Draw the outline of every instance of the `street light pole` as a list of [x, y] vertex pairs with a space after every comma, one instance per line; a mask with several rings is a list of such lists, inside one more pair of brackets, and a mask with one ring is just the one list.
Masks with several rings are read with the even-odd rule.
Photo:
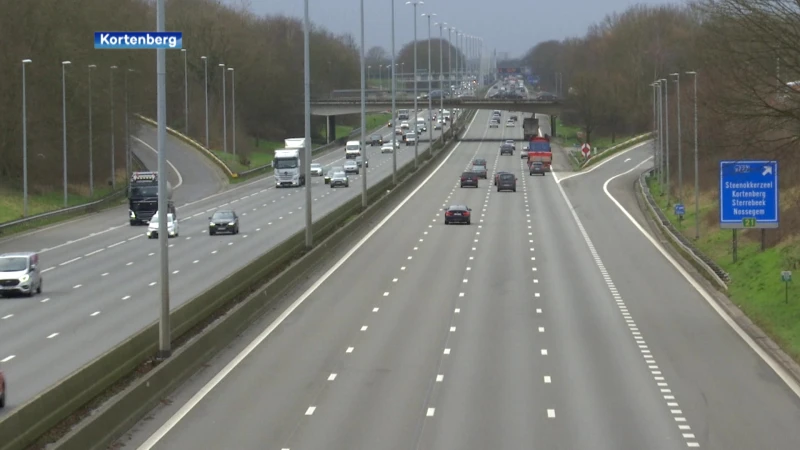
[[209, 126], [208, 103], [208, 58], [205, 56], [200, 56], [204, 63], [204, 84], [205, 106], [205, 138], [206, 148], [209, 148]]
[[392, 173], [392, 179], [393, 187], [397, 185], [397, 141], [395, 130], [397, 126], [396, 95], [396, 70], [397, 66], [396, 61], [395, 36], [395, 0], [390, 0], [391, 4], [391, 47], [392, 56], [391, 75], [392, 119]]
[[235, 94], [235, 73], [234, 68], [228, 67], [227, 70], [231, 72], [231, 76], [232, 82], [231, 81], [232, 93], [232, 106], [231, 110], [232, 124], [232, 154], [236, 157], [236, 123]]
[[310, 249], [313, 244], [312, 199], [312, 188], [310, 168], [311, 158], [311, 135], [310, 74], [311, 69], [310, 64], [310, 31], [311, 25], [309, 15], [309, 0], [304, 0], [304, 19], [303, 23], [304, 43], [304, 134], [305, 157], [304, 159], [305, 185], [305, 241], [306, 247]]
[[440, 62], [440, 66], [439, 77], [441, 93], [440, 98], [440, 108], [439, 113], [440, 119], [442, 124], [440, 130], [440, 138], [443, 144], [444, 142], [444, 133], [445, 123], [443, 113], [443, 102], [445, 90], [444, 86], [443, 69], [443, 30], [446, 23], [442, 22], [437, 24], [440, 29]]
[[[418, 45], [417, 38], [417, 6], [425, 2], [417, 0], [415, 1], [408, 1], [405, 3], [413, 5], [414, 25], [414, 69], [413, 74], [414, 96], [414, 120], [413, 125], [415, 133], [417, 135], [418, 103], [418, 91], [417, 68], [417, 49]], [[419, 137], [420, 136], [416, 136], [414, 148], [414, 165], [415, 171], [418, 167], [418, 149]]]
[[670, 182], [670, 159], [669, 136], [669, 112], [668, 89], [668, 79], [662, 79], [661, 81], [664, 86], [664, 97], [665, 101], [664, 106], [665, 111], [664, 112], [665, 138], [666, 150], [665, 154], [666, 158], [666, 167], [665, 190], [667, 198], [667, 205], [669, 206], [671, 201]]
[[66, 110], [66, 89], [65, 82], [66, 66], [72, 63], [69, 61], [62, 61], [62, 120], [63, 142], [63, 193], [64, 207], [68, 207], [68, 185], [67, 164], [68, 166], [67, 157], [67, 133]]
[[452, 27], [448, 27], [448, 63], [449, 67], [448, 68], [448, 93], [450, 90], [450, 85], [452, 85], [452, 33], [455, 29]]
[[434, 126], [432, 116], [432, 100], [431, 96], [432, 88], [432, 75], [431, 52], [431, 18], [437, 15], [434, 13], [422, 14], [427, 17], [428, 21], [428, 70], [427, 68], [428, 76], [428, 113], [429, 140], [429, 156], [432, 156], [433, 148], [432, 150], [433, 140], [433, 130]]
[[699, 175], [698, 152], [698, 125], [697, 102], [697, 71], [688, 71], [686, 75], [692, 75], [694, 79], [694, 158], [694, 181], [695, 187], [694, 191], [695, 197], [695, 239], [699, 239], [700, 235], [699, 226], [700, 221], [699, 218]]
[[189, 112], [188, 101], [188, 50], [182, 47], [181, 51], [184, 57], [184, 86], [185, 108], [185, 129], [184, 131], [186, 136], [189, 136], [189, 120], [188, 116]]
[[115, 66], [110, 66], [110, 112], [111, 134], [111, 180], [112, 190], [115, 190], [116, 186], [116, 175], [115, 171], [116, 167], [115, 162], [115, 121], [114, 98], [114, 71], [119, 67]]
[[22, 62], [22, 112], [23, 134], [23, 216], [28, 217], [28, 200], [27, 151], [27, 113], [26, 82], [26, 75], [25, 66], [33, 61], [30, 59], [24, 59]]
[[96, 67], [95, 63], [88, 65], [88, 91], [89, 115], [88, 119], [89, 125], [89, 140], [88, 144], [89, 156], [89, 187], [90, 197], [94, 196], [93, 164], [93, 120], [92, 97], [92, 72]]
[[129, 104], [128, 81], [128, 74], [135, 71], [130, 68], [126, 70], [124, 78], [125, 115], [124, 113], [125, 126], [124, 128], [125, 138], [126, 176], [126, 183], [129, 183], [131, 172], [131, 151], [129, 125]]
[[683, 204], [682, 188], [683, 184], [682, 165], [682, 140], [681, 125], [680, 88], [680, 73], [674, 73], [670, 75], [677, 77], [675, 78], [676, 87], [676, 106], [678, 141], [678, 195], [679, 203]]
[[360, 122], [361, 130], [361, 137], [360, 141], [363, 152], [363, 165], [361, 168], [364, 172], [361, 177], [362, 181], [362, 207], [365, 208], [368, 206], [368, 193], [367, 176], [368, 154], [366, 143], [366, 90], [368, 73], [365, 73], [366, 60], [365, 57], [365, 31], [364, 8], [364, 0], [360, 0], [360, 64], [361, 90], [360, 94], [361, 116]]
[[[157, 135], [158, 165], [158, 231], [160, 266], [159, 284], [161, 289], [161, 303], [159, 329], [159, 359], [165, 359], [171, 356], [171, 336], [170, 313], [169, 279], [168, 238], [168, 225], [167, 221], [170, 211], [167, 192], [168, 186], [167, 180], [166, 135], [166, 58], [165, 49], [159, 48], [157, 52], [157, 116], [158, 130]], [[157, 0], [156, 5], [157, 32], [165, 32], [165, 0]]]
[[221, 63], [218, 65], [222, 70], [222, 83], [223, 91], [222, 89], [223, 103], [223, 152], [227, 154], [227, 112], [226, 89], [227, 88], [226, 81], [226, 75], [225, 64]]
[[656, 83], [654, 82], [649, 85], [653, 88], [653, 124], [654, 146], [653, 150], [654, 166], [656, 169], [658, 166], [659, 157], [658, 144], [658, 126], [657, 109], [658, 97]]

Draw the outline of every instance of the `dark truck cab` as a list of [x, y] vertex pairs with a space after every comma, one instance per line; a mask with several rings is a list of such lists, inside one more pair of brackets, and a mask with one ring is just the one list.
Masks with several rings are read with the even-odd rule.
[[[134, 172], [131, 177], [128, 194], [129, 206], [129, 217], [131, 226], [147, 224], [158, 210], [158, 172]], [[172, 189], [168, 182], [168, 212], [177, 218], [176, 210], [172, 200]]]

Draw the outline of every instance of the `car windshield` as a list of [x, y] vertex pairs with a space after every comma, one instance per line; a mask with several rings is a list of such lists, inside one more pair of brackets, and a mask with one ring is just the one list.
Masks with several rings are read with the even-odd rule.
[[27, 269], [27, 257], [4, 257], [0, 259], [0, 272], [13, 272], [22, 271]]
[[[153, 215], [150, 221], [151, 224], [158, 223], [159, 219], [159, 216], [157, 212], [155, 215]], [[168, 223], [173, 221], [173, 216], [171, 213], [167, 215]]]
[[346, 146], [346, 150], [358, 150], [360, 149], [360, 145], [356, 144], [351, 144], [353, 145], [348, 145]]
[[217, 212], [212, 216], [212, 220], [233, 220], [234, 216], [232, 212]]
[[416, 134], [414, 133], [410, 133], [405, 136], [409, 137], [414, 138], [416, 137]]
[[158, 186], [141, 186], [139, 187], [131, 187], [130, 194], [133, 197], [154, 197], [158, 195]]
[[474, 165], [473, 167], [473, 171], [477, 172], [486, 171], [486, 170], [485, 166], [478, 165]]
[[298, 167], [298, 160], [295, 158], [291, 158], [289, 159], [278, 159], [274, 160], [274, 169], [293, 169]]
[[370, 139], [375, 140], [381, 140], [381, 136], [377, 135], [374, 135], [370, 137], [372, 138]]
[[500, 177], [501, 180], [506, 181], [514, 181], [515, 179], [515, 177], [511, 174], [502, 174]]
[[334, 172], [333, 176], [339, 178], [343, 178], [347, 175], [345, 175], [345, 172], [341, 171], [336, 171], [338, 172]]
[[310, 167], [313, 169], [320, 169], [322, 167], [321, 164], [317, 163], [312, 163]]

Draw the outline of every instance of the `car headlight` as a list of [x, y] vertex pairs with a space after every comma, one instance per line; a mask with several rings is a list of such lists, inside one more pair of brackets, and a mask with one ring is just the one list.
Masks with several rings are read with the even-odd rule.
[[227, 224], [230, 226], [234, 226], [235, 224], [235, 222], [231, 222]]
[[26, 274], [21, 277], [20, 278], [20, 282], [24, 283], [30, 279], [30, 276], [27, 274]]
[[214, 227], [215, 225], [215, 223], [211, 222], [210, 222], [209, 226]]

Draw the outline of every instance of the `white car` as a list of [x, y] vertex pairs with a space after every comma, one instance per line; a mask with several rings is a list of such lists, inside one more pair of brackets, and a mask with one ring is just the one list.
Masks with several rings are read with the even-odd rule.
[[492, 119], [489, 124], [489, 128], [498, 128], [499, 126], [499, 121]]
[[312, 163], [310, 166], [311, 175], [314, 176], [322, 176], [323, 174], [323, 167], [321, 164], [317, 163]]
[[380, 150], [381, 153], [393, 153], [394, 149], [394, 147], [391, 142], [390, 142], [383, 145]]
[[[149, 222], [148, 227], [146, 234], [149, 239], [158, 238], [159, 222], [159, 216], [157, 211], [153, 216]], [[179, 237], [179, 227], [177, 219], [175, 218], [173, 214], [169, 213], [167, 216], [167, 223], [168, 237]]]
[[504, 126], [509, 127], [515, 127], [515, 122], [512, 120], [507, 120], [506, 125]]
[[405, 130], [410, 128], [408, 121], [403, 121], [400, 126], [401, 130]]

